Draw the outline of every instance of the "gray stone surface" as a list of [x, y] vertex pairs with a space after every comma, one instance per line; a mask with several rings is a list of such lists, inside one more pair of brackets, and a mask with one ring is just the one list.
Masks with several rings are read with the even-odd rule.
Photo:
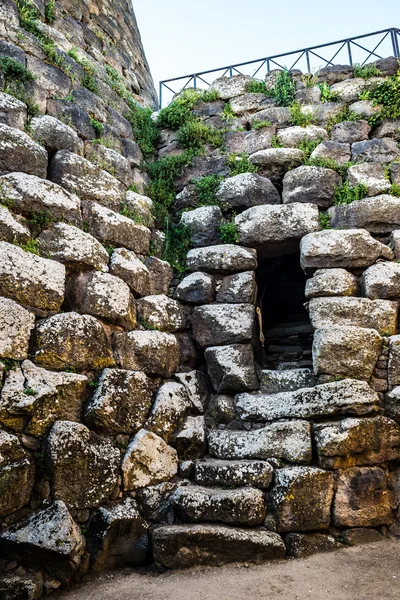
[[389, 385], [394, 386], [400, 385], [400, 335], [394, 335], [389, 338], [389, 347], [388, 370], [388, 379]]
[[353, 187], [359, 185], [359, 184], [366, 185], [368, 189], [367, 196], [375, 196], [390, 191], [391, 183], [385, 176], [385, 170], [382, 164], [376, 163], [362, 163], [357, 165], [352, 166], [348, 169], [347, 176], [349, 185]]
[[331, 139], [339, 142], [352, 144], [352, 143], [360, 141], [367, 140], [371, 129], [371, 127], [366, 120], [359, 120], [357, 121], [346, 121], [334, 125], [331, 132]]
[[313, 277], [307, 280], [305, 291], [306, 298], [338, 296], [353, 296], [357, 295], [358, 286], [357, 277], [344, 269], [338, 268], [333, 268], [331, 269], [319, 269], [314, 273]]
[[166, 332], [175, 332], [185, 328], [186, 320], [181, 305], [176, 300], [172, 299], [165, 295], [160, 294], [143, 297], [136, 302], [139, 323], [148, 328]]
[[331, 206], [336, 186], [340, 185], [342, 181], [340, 175], [331, 169], [327, 169], [322, 167], [306, 166], [302, 166], [287, 172], [283, 180], [283, 192], [282, 197], [283, 203], [287, 204], [295, 202], [312, 203], [324, 208]]
[[168, 295], [171, 283], [174, 277], [174, 271], [168, 262], [154, 256], [147, 256], [145, 260], [145, 266], [148, 268], [150, 276], [150, 295]]
[[31, 236], [30, 230], [27, 226], [24, 218], [18, 215], [14, 215], [7, 207], [0, 205], [0, 241], [3, 241], [11, 243], [24, 244], [28, 241]]
[[16, 98], [6, 93], [0, 92], [0, 123], [16, 129], [24, 130], [25, 125], [27, 118], [27, 108], [25, 104]]
[[269, 148], [271, 149], [261, 150], [249, 156], [249, 161], [257, 167], [262, 175], [269, 178], [282, 178], [287, 171], [300, 166], [304, 159], [304, 155], [302, 151], [294, 148]]
[[244, 304], [242, 303], [252, 304], [255, 302], [256, 292], [256, 282], [254, 272], [249, 271], [225, 277], [222, 281], [219, 287], [216, 298], [217, 302], [224, 303], [235, 303]]
[[185, 277], [176, 288], [174, 296], [177, 300], [193, 304], [208, 304], [214, 301], [215, 282], [213, 276], [202, 272], [193, 272]]
[[253, 351], [251, 345], [241, 344], [235, 344], [227, 346], [218, 346], [206, 348], [205, 356], [208, 368], [208, 373], [214, 390], [219, 393], [233, 391], [257, 389], [259, 385], [255, 370]]
[[223, 273], [227, 274], [241, 271], [245, 271], [255, 269], [257, 265], [257, 255], [255, 250], [251, 248], [246, 248], [231, 244], [226, 244], [190, 250], [187, 256], [187, 268], [191, 271], [203, 271], [213, 273]]
[[120, 278], [127, 283], [133, 294], [137, 297], [148, 296], [150, 292], [150, 274], [149, 270], [146, 266], [136, 255], [133, 251], [128, 250], [125, 248], [116, 248], [111, 256], [110, 263], [110, 272], [114, 275]]
[[318, 145], [315, 149], [311, 154], [310, 158], [313, 159], [318, 158], [327, 159], [332, 161], [339, 165], [344, 165], [350, 161], [351, 155], [350, 144], [333, 141], [325, 141]]
[[9, 358], [17, 360], [21, 360], [28, 357], [28, 349], [31, 332], [35, 324], [35, 318], [34, 314], [28, 311], [12, 300], [8, 298], [0, 297], [0, 356], [4, 358]]
[[204, 206], [183, 213], [181, 218], [180, 223], [189, 228], [191, 235], [191, 245], [194, 247], [201, 247], [208, 246], [220, 243], [219, 232], [219, 228], [223, 218], [221, 210], [218, 206]]
[[217, 91], [221, 100], [228, 100], [235, 97], [243, 95], [246, 91], [246, 87], [252, 80], [250, 76], [244, 75], [236, 75], [232, 77], [221, 77], [212, 82], [211, 89]]
[[243, 209], [258, 205], [269, 204], [280, 204], [280, 196], [278, 191], [268, 178], [260, 176], [256, 173], [243, 173], [226, 179], [221, 184], [216, 194], [216, 198], [230, 207], [238, 209]]
[[290, 533], [285, 536], [285, 543], [288, 556], [295, 558], [305, 558], [313, 554], [318, 553], [334, 551], [340, 548], [341, 544], [331, 535], [316, 533], [306, 534]]
[[45, 178], [46, 176], [48, 161], [48, 156], [46, 151], [43, 147], [36, 143], [25, 133], [15, 128], [0, 123], [0, 173], [4, 174], [11, 172], [18, 171]]
[[59, 120], [49, 115], [41, 115], [30, 120], [30, 129], [34, 140], [41, 144], [49, 151], [53, 153], [59, 150], [67, 150], [76, 154], [82, 154], [83, 150], [83, 142], [72, 128]]
[[171, 436], [177, 429], [191, 409], [191, 403], [187, 389], [184, 385], [176, 382], [165, 382], [157, 391], [154, 402], [148, 417], [145, 428], [159, 436], [167, 442], [170, 440]]
[[317, 141], [321, 142], [328, 139], [327, 131], [321, 127], [313, 125], [309, 125], [305, 127], [296, 126], [278, 130], [277, 136], [279, 143], [286, 148], [297, 148], [300, 143], [304, 141]]
[[245, 342], [251, 339], [253, 328], [255, 313], [254, 306], [247, 304], [213, 304], [195, 308], [192, 315], [192, 328], [194, 338], [201, 347], [213, 346], [218, 345]]
[[205, 455], [207, 446], [205, 417], [201, 415], [197, 416], [188, 415], [185, 419], [179, 431], [175, 436], [174, 443], [178, 453], [179, 458], [189, 462], [193, 461], [195, 459], [201, 458]]
[[371, 233], [380, 234], [388, 233], [400, 225], [400, 202], [398, 198], [388, 194], [384, 194], [370, 198], [366, 198], [355, 201], [348, 205], [341, 205], [332, 207], [327, 211], [331, 218], [330, 226], [334, 228], [345, 229], [352, 229], [354, 228], [365, 229]]
[[374, 139], [352, 143], [352, 162], [366, 162], [389, 163], [400, 157], [400, 150], [397, 143], [391, 139]]
[[169, 377], [177, 370], [179, 363], [179, 349], [176, 337], [172, 334], [155, 331], [133, 331], [128, 333], [120, 333], [115, 335], [114, 340], [114, 344], [116, 360], [120, 367], [124, 369], [142, 371], [149, 375], [153, 375], [165, 377]]
[[3, 518], [20, 509], [29, 502], [33, 488], [34, 482], [35, 467], [28, 453], [22, 447], [17, 437], [5, 431], [0, 430], [0, 487], [2, 491], [0, 499], [0, 517]]
[[258, 460], [222, 460], [207, 458], [207, 459], [195, 461], [195, 480], [197, 484], [216, 487], [223, 486], [236, 487], [249, 486], [264, 489], [268, 488], [272, 480], [274, 470], [269, 462]]
[[[396, 262], [380, 262], [370, 267], [363, 273], [361, 282], [362, 284], [363, 293], [369, 298], [374, 299], [378, 298], [389, 299], [396, 299], [400, 298], [400, 264]], [[392, 335], [397, 332], [394, 331], [390, 334]]]
[[261, 370], [261, 391], [265, 394], [272, 394], [289, 391], [295, 391], [302, 388], [308, 388], [315, 385], [315, 379], [311, 370], [306, 368], [297, 368], [299, 369], [275, 370]]

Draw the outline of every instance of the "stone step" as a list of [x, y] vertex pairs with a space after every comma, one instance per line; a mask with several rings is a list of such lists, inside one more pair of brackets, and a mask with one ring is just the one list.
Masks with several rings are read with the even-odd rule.
[[315, 385], [315, 377], [310, 369], [290, 369], [286, 370], [261, 370], [261, 392], [268, 394], [290, 391], [295, 391], [299, 389], [311, 387]]
[[262, 428], [250, 431], [218, 430], [210, 430], [208, 434], [209, 454], [214, 457], [227, 460], [258, 459], [264, 460], [273, 458], [285, 460], [292, 463], [310, 463], [312, 458], [311, 433], [311, 426], [307, 421], [297, 420], [283, 421], [269, 424]]
[[266, 508], [263, 494], [260, 490], [248, 487], [235, 489], [212, 488], [193, 485], [178, 487], [171, 498], [172, 506], [177, 514], [182, 520], [192, 522], [219, 522], [227, 524], [241, 524], [253, 526], [262, 524], [266, 516]]
[[269, 330], [265, 333], [265, 338], [280, 338], [287, 337], [295, 335], [304, 334], [311, 334], [315, 331], [313, 327], [309, 321], [299, 321], [301, 322], [286, 323], [278, 324], [273, 328]]
[[340, 381], [323, 384], [310, 388], [302, 388], [298, 390], [273, 394], [255, 394], [243, 393], [235, 396], [235, 408], [238, 415], [243, 421], [264, 422], [279, 419], [289, 419], [293, 418], [306, 419], [347, 415], [361, 416], [376, 413], [379, 408], [379, 397], [370, 387], [366, 381], [346, 379]]
[[259, 488], [268, 488], [272, 480], [273, 474], [273, 468], [269, 462], [258, 460], [259, 461], [244, 460], [222, 460], [210, 458], [202, 460], [197, 460], [195, 464], [195, 479], [196, 483], [204, 486], [221, 486], [230, 487], [253, 486]]
[[199, 525], [178, 525], [157, 527], [152, 531], [151, 536], [154, 559], [157, 566], [172, 569], [181, 568], [187, 568], [199, 565], [220, 565], [236, 561], [259, 563], [276, 558], [283, 558], [285, 554], [285, 547], [281, 537], [276, 533], [264, 530], [256, 530], [236, 528], [219, 525], [203, 524]]

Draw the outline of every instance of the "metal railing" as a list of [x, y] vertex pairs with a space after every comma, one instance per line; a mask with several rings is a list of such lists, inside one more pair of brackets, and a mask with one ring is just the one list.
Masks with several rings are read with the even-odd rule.
[[[348, 64], [352, 66], [357, 63], [363, 66], [370, 60], [378, 60], [391, 55], [400, 59], [400, 28], [391, 28], [320, 45], [246, 62], [160, 81], [159, 94], [160, 108], [169, 103], [174, 94], [178, 93], [189, 87], [207, 89], [212, 83], [206, 80], [207, 75], [214, 74], [213, 80], [219, 77], [231, 77], [238, 74], [263, 77], [273, 69], [300, 69], [304, 72], [311, 73], [314, 69], [337, 64]], [[372, 50], [359, 42], [368, 38], [368, 43], [372, 44]], [[321, 55], [328, 49], [330, 58]], [[280, 64], [286, 60], [286, 64]]]

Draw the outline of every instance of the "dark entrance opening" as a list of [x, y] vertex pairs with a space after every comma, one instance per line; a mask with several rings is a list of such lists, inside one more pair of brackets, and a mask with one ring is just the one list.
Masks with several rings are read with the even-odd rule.
[[312, 367], [312, 347], [313, 331], [306, 308], [305, 288], [307, 278], [300, 267], [300, 255], [296, 253], [279, 257], [270, 258], [261, 263], [256, 272], [256, 276], [258, 288], [258, 305], [261, 311], [262, 332], [264, 336], [264, 346], [262, 350], [262, 359], [263, 367], [269, 369], [282, 369]]

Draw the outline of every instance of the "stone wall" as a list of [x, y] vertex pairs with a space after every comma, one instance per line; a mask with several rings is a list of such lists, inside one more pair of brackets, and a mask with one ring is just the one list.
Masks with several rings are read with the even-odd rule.
[[[249, 78], [237, 77], [215, 81], [213, 94], [192, 98], [190, 110], [204, 139], [165, 127], [166, 113], [158, 116], [159, 141], [151, 165], [143, 164], [141, 131], [125, 117], [136, 109], [132, 102], [153, 93], [145, 72], [129, 68], [124, 56], [132, 52], [128, 33], [108, 47], [114, 26], [105, 9], [87, 14], [86, 5], [55, 3], [56, 19], [45, 30], [62, 49], [68, 36], [90, 31], [115, 54], [111, 69], [103, 73], [94, 43], [87, 43], [87, 53], [97, 66], [94, 75], [79, 53], [61, 54], [80, 74], [74, 82], [49, 51], [43, 57], [43, 39], [19, 26], [19, 12], [12, 0], [2, 5], [2, 56], [12, 57], [38, 77], [24, 82], [25, 103], [19, 87], [7, 87], [6, 72], [0, 97], [0, 346], [2, 381], [0, 400], [0, 591], [8, 598], [36, 598], [91, 572], [152, 563], [169, 568], [304, 555], [395, 534], [399, 494], [400, 424], [399, 408], [400, 368], [398, 330], [400, 201], [398, 197], [399, 121], [387, 118], [373, 128], [367, 119], [377, 110], [371, 101], [358, 99], [363, 89], [378, 86], [398, 68], [392, 58], [378, 64], [382, 77], [356, 79], [349, 67], [321, 70], [317, 79], [338, 94], [333, 102], [322, 102], [320, 88], [295, 73], [297, 108], [313, 122], [293, 127], [293, 108], [280, 107], [264, 93], [248, 93]], [[313, 371], [296, 363], [279, 370], [263, 368], [256, 267], [269, 258], [297, 252], [308, 279], [305, 291], [313, 336]], [[335, 201], [345, 182], [364, 184], [362, 197], [345, 206]], [[213, 175], [213, 193], [204, 200], [198, 181]], [[80, 84], [94, 76], [99, 95]], [[40, 105], [35, 117], [30, 111], [30, 96]], [[363, 118], [349, 120], [348, 107]]]

